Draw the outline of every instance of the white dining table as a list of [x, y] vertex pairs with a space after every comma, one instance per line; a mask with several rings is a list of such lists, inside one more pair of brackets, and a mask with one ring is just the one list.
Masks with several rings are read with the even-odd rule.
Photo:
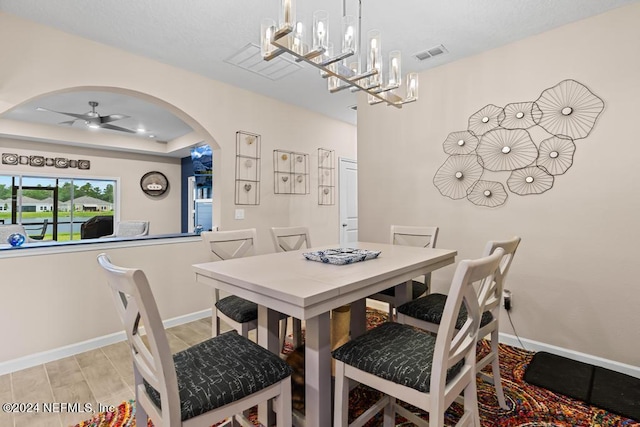
[[[366, 297], [396, 285], [396, 305], [406, 302], [411, 294], [411, 279], [453, 263], [457, 254], [456, 250], [424, 248], [365, 242], [352, 243], [350, 247], [382, 252], [377, 258], [345, 265], [336, 265], [307, 260], [302, 253], [328, 249], [332, 246], [319, 247], [296, 251], [274, 253], [193, 265], [197, 282], [219, 289], [257, 303], [259, 307], [258, 328], [258, 343], [274, 352], [279, 353], [278, 325], [279, 313], [284, 313], [295, 318], [305, 320], [305, 406], [304, 427], [326, 427], [332, 425], [331, 390], [330, 311], [346, 304], [351, 304], [351, 338], [362, 334], [366, 328]], [[259, 413], [260, 421], [267, 426], [269, 412], [263, 404]], [[301, 414], [294, 414], [294, 420], [300, 420]]]

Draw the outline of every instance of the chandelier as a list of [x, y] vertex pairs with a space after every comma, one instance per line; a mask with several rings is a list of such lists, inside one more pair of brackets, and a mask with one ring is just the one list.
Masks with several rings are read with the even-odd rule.
[[[367, 32], [367, 52], [361, 50], [361, 0], [359, 0], [358, 18], [344, 13], [344, 2], [342, 22], [341, 46], [334, 46], [329, 40], [329, 24], [328, 13], [322, 9], [313, 13], [312, 34], [307, 41], [304, 24], [295, 21], [295, 0], [281, 0], [278, 26], [273, 19], [263, 19], [261, 27], [261, 52], [263, 59], [268, 61], [286, 52], [292, 56], [296, 62], [305, 62], [319, 69], [322, 77], [327, 79], [328, 90], [333, 93], [349, 88], [352, 92], [363, 91], [368, 94], [369, 105], [383, 103], [399, 108], [404, 104], [416, 101], [418, 97], [418, 73], [408, 73], [405, 82], [404, 97], [397, 93], [402, 86], [401, 69], [401, 52], [396, 50], [389, 53], [387, 80], [383, 77], [383, 66], [380, 31], [374, 29]], [[366, 64], [363, 65], [362, 56], [366, 56]]]

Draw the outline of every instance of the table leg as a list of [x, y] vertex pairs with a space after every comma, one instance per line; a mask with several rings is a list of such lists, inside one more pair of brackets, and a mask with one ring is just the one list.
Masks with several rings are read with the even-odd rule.
[[331, 404], [332, 400], [331, 385], [330, 326], [330, 312], [321, 314], [306, 321], [305, 356], [305, 427], [324, 427], [332, 425], [332, 417]]
[[[280, 355], [279, 322], [280, 315], [277, 311], [271, 310], [264, 306], [258, 304], [258, 343], [265, 348], [274, 353]], [[258, 420], [265, 426], [270, 426], [275, 424], [275, 415], [273, 412], [271, 402], [264, 402], [259, 404], [258, 411]]]

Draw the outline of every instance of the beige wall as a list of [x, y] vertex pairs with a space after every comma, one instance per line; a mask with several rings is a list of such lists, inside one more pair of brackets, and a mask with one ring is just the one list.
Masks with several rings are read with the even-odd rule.
[[[457, 249], [461, 259], [479, 256], [486, 241], [520, 235], [523, 239], [506, 285], [513, 291], [512, 321], [521, 337], [633, 365], [640, 365], [640, 329], [637, 322], [640, 293], [634, 267], [639, 256], [640, 228], [637, 224], [640, 213], [640, 151], [637, 128], [640, 93], [640, 3], [634, 4], [420, 74], [420, 100], [399, 110], [359, 105], [358, 124], [359, 202], [360, 237], [365, 240], [386, 241], [390, 224], [436, 225], [440, 227], [439, 247]], [[544, 90], [570, 77], [584, 84], [605, 101], [605, 109], [589, 138], [576, 141], [574, 164], [566, 174], [557, 178], [553, 189], [541, 195], [523, 197], [510, 193], [506, 205], [495, 209], [480, 208], [463, 199], [455, 201], [442, 196], [432, 183], [434, 174], [447, 157], [441, 146], [450, 131], [466, 130], [468, 117], [489, 103], [501, 106], [511, 102], [532, 101]], [[443, 290], [453, 274], [453, 266], [433, 276], [437, 287]], [[514, 333], [504, 316], [500, 331]], [[493, 176], [505, 184], [508, 172]]]
[[85, 251], [0, 259], [3, 297], [0, 302], [0, 323], [4, 341], [12, 344], [0, 346], [0, 372], [3, 362], [96, 338], [123, 330], [115, 308], [113, 297], [96, 260], [98, 253], [106, 252], [114, 264], [142, 269], [146, 272], [163, 320], [210, 308], [211, 292], [207, 287], [196, 283], [191, 268], [192, 263], [211, 261], [211, 257], [205, 253], [201, 241], [164, 243], [158, 245], [114, 248], [98, 244], [86, 247]]
[[[317, 148], [335, 149], [336, 157], [356, 158], [356, 126], [338, 121], [194, 74], [8, 15], [0, 12], [0, 114], [35, 97], [72, 88], [109, 88], [129, 94], [135, 93], [149, 101], [160, 102], [192, 126], [206, 142], [217, 148], [214, 154], [215, 223], [223, 229], [258, 228], [258, 252], [272, 252], [273, 248], [268, 228], [272, 226], [309, 225], [315, 245], [339, 242], [338, 206], [317, 206]], [[117, 330], [117, 319], [103, 282], [95, 267], [95, 250], [83, 254], [66, 254], [0, 260], [2, 302], [0, 306], [0, 332], [12, 345], [0, 352], [0, 362], [96, 337]], [[122, 149], [135, 149], [143, 155], [104, 153], [109, 138], [79, 141], [78, 136], [66, 134], [75, 145], [64, 148], [24, 142], [31, 131], [40, 140], [63, 133], [58, 129], [46, 130], [0, 119], [0, 150], [29, 154], [35, 152], [85, 154], [92, 160], [90, 174], [121, 178], [123, 189], [122, 216], [149, 206], [168, 208], [163, 216], [152, 219], [152, 232], [179, 232], [179, 167], [173, 160], [150, 157], [162, 153], [157, 143], [143, 149], [115, 136], [112, 143]], [[174, 247], [158, 248], [157, 260], [149, 257], [156, 253], [146, 248], [119, 251], [118, 258], [122, 264], [146, 268], [152, 277], [164, 318], [182, 315], [206, 308], [209, 304], [204, 291], [196, 286], [189, 266], [205, 256], [199, 243], [177, 251], [175, 257], [169, 256]], [[260, 206], [241, 206], [245, 211], [245, 221], [234, 220], [235, 135], [240, 130], [262, 135], [262, 188]], [[273, 195], [273, 149], [282, 149], [308, 153], [310, 157], [311, 194], [303, 196]], [[137, 190], [141, 173], [155, 169], [166, 172], [174, 185], [166, 199], [149, 201]], [[19, 168], [0, 165], [0, 173], [13, 172]], [[87, 151], [76, 146], [81, 143], [94, 147]], [[165, 151], [182, 148], [169, 143]]]

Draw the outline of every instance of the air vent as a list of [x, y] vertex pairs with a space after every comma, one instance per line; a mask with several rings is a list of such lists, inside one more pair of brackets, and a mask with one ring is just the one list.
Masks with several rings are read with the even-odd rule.
[[414, 55], [417, 59], [421, 61], [446, 53], [448, 53], [448, 50], [443, 46], [445, 45], [439, 45], [418, 53]]
[[234, 54], [223, 61], [274, 81], [282, 78], [302, 68], [300, 64], [295, 63], [294, 61], [283, 56], [279, 56], [269, 61], [265, 61], [262, 57], [259, 45], [249, 43]]

